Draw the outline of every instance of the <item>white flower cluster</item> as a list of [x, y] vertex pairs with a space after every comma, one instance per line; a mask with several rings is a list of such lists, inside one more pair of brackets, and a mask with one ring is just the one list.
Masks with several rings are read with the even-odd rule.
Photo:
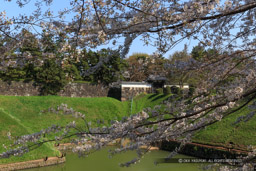
[[0, 153], [0, 158], [8, 158], [12, 156], [21, 156], [26, 153], [30, 151], [29, 150], [27, 147], [21, 146], [23, 147], [19, 147], [15, 149], [12, 149], [2, 153]]
[[[75, 111], [73, 108], [69, 108], [67, 104], [63, 104], [62, 102], [62, 104], [57, 106], [57, 108], [49, 108], [48, 111], [49, 113], [62, 114], [67, 115], [71, 115], [76, 118], [83, 118], [83, 119], [85, 118], [85, 114], [84, 114], [80, 112]], [[44, 111], [40, 111], [43, 113], [47, 112], [43, 110]]]

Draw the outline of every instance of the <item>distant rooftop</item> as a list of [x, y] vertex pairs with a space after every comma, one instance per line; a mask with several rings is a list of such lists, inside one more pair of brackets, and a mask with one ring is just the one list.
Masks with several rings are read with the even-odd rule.
[[146, 85], [149, 83], [145, 82], [127, 82], [123, 81], [122, 80], [121, 85]]

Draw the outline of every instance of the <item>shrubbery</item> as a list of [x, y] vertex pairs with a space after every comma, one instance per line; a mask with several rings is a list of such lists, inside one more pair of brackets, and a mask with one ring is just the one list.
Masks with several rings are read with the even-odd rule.
[[156, 88], [156, 93], [158, 94], [162, 94], [163, 93], [163, 89], [162, 88], [158, 88], [157, 90]]
[[193, 96], [193, 95], [195, 91], [195, 87], [192, 85], [190, 85], [189, 88], [188, 94], [189, 96]]
[[171, 94], [171, 89], [168, 85], [165, 89], [164, 87], [164, 94], [167, 95]]
[[180, 88], [176, 86], [173, 86], [169, 89], [171, 89], [171, 93], [179, 95], [180, 94], [181, 94]]

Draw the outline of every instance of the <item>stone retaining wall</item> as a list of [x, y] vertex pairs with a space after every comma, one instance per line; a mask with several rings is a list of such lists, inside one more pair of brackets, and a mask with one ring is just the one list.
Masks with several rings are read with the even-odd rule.
[[66, 161], [65, 157], [61, 158], [55, 157], [50, 157], [45, 161], [44, 159], [34, 160], [30, 161], [22, 162], [7, 164], [0, 165], [0, 171], [6, 171], [19, 170], [33, 168], [41, 167], [46, 166], [54, 165], [58, 164], [63, 163]]
[[[109, 95], [110, 88], [102, 85], [97, 85], [86, 83], [71, 83], [66, 85], [64, 89], [57, 94], [61, 96], [74, 97], [106, 97], [108, 96], [112, 97], [110, 93]], [[19, 81], [19, 82], [14, 81], [10, 82], [6, 82], [0, 81], [0, 95], [24, 96], [36, 96], [40, 95], [40, 87], [35, 85], [35, 83], [31, 82], [26, 83], [24, 82]]]
[[14, 81], [10, 82], [8, 82], [0, 81], [0, 95], [4, 95], [21, 96], [35, 96], [39, 95], [39, 87], [37, 86], [32, 82], [27, 83]]
[[[142, 93], [152, 93], [152, 87], [147, 86], [145, 87], [135, 87], [137, 86], [125, 87], [120, 86], [107, 87], [99, 84], [81, 83], [69, 83], [58, 94], [59, 96], [74, 97], [112, 97], [122, 101], [129, 100], [133, 97], [134, 97]], [[39, 96], [40, 94], [40, 87], [35, 84], [34, 82], [30, 82], [26, 83], [21, 81], [16, 81], [8, 82], [0, 81], [0, 95], [21, 96]]]
[[[244, 156], [247, 154], [246, 152], [233, 149], [229, 149], [227, 150], [223, 149], [219, 149], [215, 147], [212, 147], [204, 145], [195, 144], [191, 143], [187, 143], [182, 149], [179, 153], [183, 154], [200, 158], [213, 159], [235, 159], [239, 156]], [[175, 148], [179, 147], [180, 143], [175, 141], [164, 141], [157, 145], [159, 146], [161, 150], [171, 151], [175, 150]]]
[[61, 96], [74, 97], [107, 97], [109, 92], [109, 87], [105, 87], [102, 85], [98, 85], [86, 83], [71, 83], [67, 85], [66, 85], [64, 89], [57, 94]]

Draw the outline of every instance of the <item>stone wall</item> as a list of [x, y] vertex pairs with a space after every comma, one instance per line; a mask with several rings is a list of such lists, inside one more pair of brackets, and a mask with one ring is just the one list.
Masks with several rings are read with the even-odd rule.
[[[110, 90], [111, 88], [103, 86], [104, 85], [95, 85], [87, 83], [71, 83], [67, 85], [66, 85], [64, 89], [57, 94], [61, 96], [74, 97], [114, 97], [113, 93], [111, 94]], [[24, 96], [36, 96], [40, 95], [40, 87], [35, 85], [33, 82], [28, 82], [30, 83], [11, 81], [13, 82], [6, 82], [0, 81], [0, 95]]]
[[[135, 96], [136, 96], [142, 93], [152, 93], [152, 88], [148, 86], [149, 87], [140, 87], [132, 86], [130, 87], [128, 86], [120, 88], [120, 85], [116, 85], [111, 87], [108, 87], [101, 85], [86, 83], [70, 83], [65, 86], [65, 88], [58, 93], [59, 96], [74, 97], [112, 97], [122, 101], [128, 100]], [[40, 94], [40, 87], [36, 86], [34, 82], [30, 82], [26, 83], [21, 81], [17, 81], [7, 82], [0, 81], [0, 95], [21, 96], [39, 96]]]
[[[182, 149], [179, 153], [183, 154], [200, 158], [215, 159], [234, 159], [242, 155], [242, 156], [246, 156], [247, 152], [245, 151], [238, 150], [231, 148], [219, 148], [215, 146], [206, 145], [202, 145], [193, 143], [187, 143]], [[175, 141], [164, 141], [160, 143], [158, 143], [158, 144], [161, 150], [172, 151], [173, 151], [180, 146], [180, 143]]]
[[86, 83], [71, 83], [67, 85], [66, 85], [64, 89], [57, 94], [61, 96], [74, 97], [107, 97], [109, 92], [110, 87], [105, 87], [102, 85], [97, 85]]
[[0, 165], [0, 170], [6, 171], [19, 170], [33, 168], [48, 166], [63, 163], [66, 161], [65, 157], [61, 158], [55, 157], [49, 157], [46, 161], [43, 159], [29, 161], [23, 162], [13, 163]]
[[6, 82], [0, 81], [0, 95], [4, 95], [21, 96], [35, 96], [39, 95], [39, 91], [41, 89], [32, 82], [27, 83], [14, 81], [10, 82]]
[[152, 88], [146, 87], [122, 87], [121, 90], [121, 101], [129, 100], [133, 97], [138, 95], [142, 93], [152, 93]]

